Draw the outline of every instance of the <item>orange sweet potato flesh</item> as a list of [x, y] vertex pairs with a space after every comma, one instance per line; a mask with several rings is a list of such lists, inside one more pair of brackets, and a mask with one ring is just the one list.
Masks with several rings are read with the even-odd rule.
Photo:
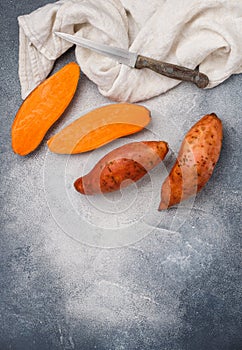
[[192, 127], [186, 135], [183, 141], [176, 161], [169, 175], [165, 180], [162, 186], [161, 193], [161, 200], [159, 210], [163, 210], [176, 204], [193, 196], [203, 188], [210, 178], [213, 172], [215, 166], [219, 158], [222, 144], [222, 139], [223, 135], [222, 130], [222, 121], [213, 113], [203, 117]]
[[126, 187], [132, 183], [137, 181], [145, 175], [149, 171], [161, 162], [164, 158], [168, 151], [168, 146], [166, 142], [160, 141], [145, 141], [141, 142], [133, 142], [120, 147], [110, 152], [100, 160], [88, 174], [76, 180], [74, 184], [75, 189], [82, 194], [91, 195], [119, 190], [121, 186]]
[[116, 103], [97, 108], [79, 118], [48, 140], [47, 143], [51, 152], [62, 154], [75, 154], [90, 151], [106, 144], [118, 138], [138, 132], [144, 128], [150, 121], [150, 113], [148, 109], [142, 106], [128, 103]]
[[43, 139], [48, 130], [63, 113], [71, 101], [76, 91], [80, 73], [80, 68], [75, 62], [71, 62], [36, 87], [25, 100], [18, 111], [12, 126], [12, 147], [15, 153], [24, 156], [36, 149]]

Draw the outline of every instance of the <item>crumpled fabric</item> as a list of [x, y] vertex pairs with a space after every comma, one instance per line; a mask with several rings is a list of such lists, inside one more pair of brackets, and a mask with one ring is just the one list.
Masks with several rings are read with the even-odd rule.
[[[154, 0], [143, 2], [136, 0], [62, 0], [44, 6], [29, 14], [18, 17], [19, 29], [19, 75], [23, 100], [41, 82], [49, 75], [57, 58], [70, 48], [72, 44], [56, 36], [53, 32], [57, 31], [69, 33], [112, 46], [120, 47], [156, 59], [184, 66], [193, 69], [198, 66], [200, 71], [208, 75], [210, 81], [207, 88], [212, 88], [223, 82], [233, 74], [242, 73], [242, 1], [220, 0]], [[75, 52], [76, 59], [85, 75], [97, 85], [101, 94], [115, 101], [139, 102], [161, 94], [178, 85], [180, 81], [163, 76], [148, 69], [134, 69], [87, 49], [76, 47]]]

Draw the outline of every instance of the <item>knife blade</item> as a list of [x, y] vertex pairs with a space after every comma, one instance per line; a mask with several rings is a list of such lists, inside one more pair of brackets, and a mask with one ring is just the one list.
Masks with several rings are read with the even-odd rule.
[[103, 44], [95, 42], [91, 40], [60, 32], [55, 32], [56, 35], [61, 38], [78, 46], [93, 50], [98, 53], [109, 57], [116, 60], [118, 62], [129, 66], [138, 69], [147, 68], [167, 77], [183, 81], [187, 81], [195, 84], [200, 88], [204, 88], [208, 85], [209, 81], [208, 77], [204, 74], [196, 70], [189, 69], [189, 68], [173, 64], [157, 60], [124, 49]]

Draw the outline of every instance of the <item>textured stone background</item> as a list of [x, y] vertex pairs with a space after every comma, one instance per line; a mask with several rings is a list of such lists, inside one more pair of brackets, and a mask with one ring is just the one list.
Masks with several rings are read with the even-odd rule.
[[[175, 89], [164, 95], [145, 102], [146, 106], [165, 115], [168, 123], [172, 120], [184, 133], [201, 115], [215, 111], [224, 123], [224, 142], [220, 160], [211, 179], [204, 190], [197, 196], [190, 214], [177, 232], [156, 229], [140, 242], [122, 248], [112, 249], [95, 248], [79, 243], [67, 236], [55, 221], [47, 205], [43, 181], [43, 170], [46, 152], [46, 147], [44, 143], [32, 154], [24, 158], [19, 157], [11, 151], [10, 131], [12, 122], [21, 102], [18, 74], [18, 37], [17, 16], [30, 12], [48, 1], [17, 1], [3, 0], [0, 5], [1, 13], [0, 43], [1, 47], [0, 154], [1, 159], [0, 216], [1, 233], [0, 276], [0, 350], [12, 349], [17, 350], [77, 349], [120, 350], [150, 349], [175, 350], [238, 350], [242, 348], [241, 318], [240, 308], [241, 286], [240, 266], [241, 262], [239, 234], [241, 211], [241, 143], [242, 81], [241, 76], [234, 76], [220, 86], [210, 91], [202, 91], [189, 84], [182, 84]], [[49, 131], [47, 138], [61, 127], [75, 111], [75, 103], [80, 100], [82, 111], [110, 102], [99, 94], [98, 90], [86, 77], [82, 75], [76, 97], [60, 122]], [[75, 58], [71, 49], [56, 63], [55, 70]]]

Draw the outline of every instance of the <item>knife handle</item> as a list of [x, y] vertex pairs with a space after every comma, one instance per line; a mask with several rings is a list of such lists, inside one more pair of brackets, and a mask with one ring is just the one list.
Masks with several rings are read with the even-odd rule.
[[139, 69], [144, 68], [148, 68], [158, 73], [171, 78], [191, 82], [195, 84], [200, 88], [204, 88], [208, 85], [209, 81], [208, 77], [204, 74], [199, 72], [199, 71], [176, 65], [160, 61], [147, 57], [138, 54], [136, 62], [135, 68]]

